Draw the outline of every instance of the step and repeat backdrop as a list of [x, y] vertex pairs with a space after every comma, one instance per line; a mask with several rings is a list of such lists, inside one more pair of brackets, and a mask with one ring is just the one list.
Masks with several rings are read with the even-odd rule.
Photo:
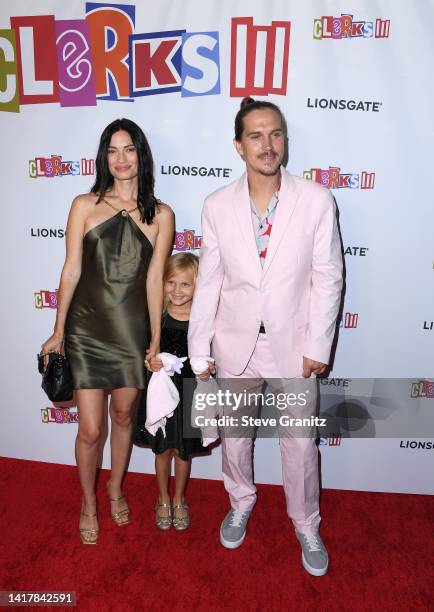
[[[289, 171], [330, 188], [338, 206], [346, 268], [346, 287], [333, 370], [320, 388], [344, 398], [355, 394], [361, 378], [383, 386], [390, 411], [399, 406], [413, 419], [434, 417], [434, 293], [433, 210], [431, 193], [432, 147], [433, 2], [393, 3], [379, 0], [302, 3], [292, 0], [204, 0], [159, 0], [152, 2], [25, 1], [0, 4], [0, 89], [2, 253], [2, 409], [0, 455], [73, 465], [77, 417], [76, 406], [51, 406], [41, 389], [35, 356], [54, 324], [59, 276], [64, 257], [65, 225], [73, 196], [88, 191], [94, 180], [96, 147], [103, 128], [116, 117], [128, 117], [141, 125], [149, 140], [155, 160], [156, 194], [176, 212], [175, 250], [199, 253], [201, 242], [200, 214], [205, 195], [238, 177], [245, 170], [233, 147], [233, 123], [241, 98], [247, 94], [277, 102], [286, 116], [289, 130]], [[340, 430], [320, 439], [324, 488], [434, 493], [434, 429], [428, 425], [423, 431], [379, 429], [364, 439]], [[256, 446], [255, 471], [257, 482], [281, 483], [280, 459], [277, 439], [258, 439]], [[220, 447], [193, 461], [192, 476], [220, 478]], [[130, 470], [153, 472], [153, 455], [149, 449], [134, 448]], [[104, 465], [109, 466], [109, 451], [105, 448]]]

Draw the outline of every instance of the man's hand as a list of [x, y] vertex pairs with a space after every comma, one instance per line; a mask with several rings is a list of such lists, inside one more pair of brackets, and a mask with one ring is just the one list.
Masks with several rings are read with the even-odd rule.
[[208, 381], [209, 377], [214, 374], [216, 370], [215, 368], [215, 364], [213, 363], [209, 363], [207, 370], [203, 372], [196, 376], [199, 380], [204, 382]]
[[327, 364], [322, 363], [303, 356], [303, 378], [309, 378], [313, 372], [315, 375], [320, 375], [324, 373], [327, 367]]

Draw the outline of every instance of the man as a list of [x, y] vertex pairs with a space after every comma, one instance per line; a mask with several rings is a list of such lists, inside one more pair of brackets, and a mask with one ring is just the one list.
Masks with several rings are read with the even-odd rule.
[[[281, 166], [286, 146], [286, 124], [280, 109], [272, 103], [244, 98], [235, 120], [235, 146], [246, 165], [246, 173], [238, 180], [214, 192], [205, 201], [202, 218], [202, 244], [199, 271], [189, 325], [189, 356], [206, 358], [212, 351], [218, 378], [276, 378], [313, 377], [325, 371], [330, 355], [342, 288], [342, 259], [334, 203], [330, 192], [313, 182], [292, 176]], [[328, 555], [320, 536], [318, 452], [312, 435], [306, 438], [281, 437], [280, 442], [284, 487], [288, 512], [301, 545], [303, 567], [313, 575], [324, 575], [328, 568]], [[247, 522], [256, 500], [252, 466], [252, 439], [224, 437], [222, 441], [223, 479], [232, 507], [221, 525], [220, 540], [226, 548], [236, 548], [244, 541]], [[204, 372], [197, 372], [203, 381], [214, 370], [211, 366]]]

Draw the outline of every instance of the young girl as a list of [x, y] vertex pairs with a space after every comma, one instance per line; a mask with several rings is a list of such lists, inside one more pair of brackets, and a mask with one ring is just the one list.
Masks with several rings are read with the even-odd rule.
[[[155, 524], [164, 531], [172, 526], [178, 530], [187, 529], [190, 521], [189, 508], [184, 499], [184, 492], [190, 470], [191, 453], [205, 452], [200, 439], [183, 437], [183, 426], [184, 412], [182, 402], [183, 393], [182, 378], [195, 378], [188, 359], [184, 363], [180, 374], [175, 373], [172, 379], [179, 392], [180, 401], [172, 417], [168, 418], [165, 427], [165, 436], [160, 428], [154, 436], [145, 430], [144, 424], [146, 419], [146, 394], [143, 392], [138, 415], [138, 425], [134, 441], [149, 444], [155, 454], [155, 466], [159, 496], [156, 506]], [[198, 257], [190, 253], [179, 253], [167, 258], [163, 279], [166, 307], [162, 320], [160, 351], [170, 353], [180, 357], [187, 357], [187, 340], [188, 324], [198, 267]], [[175, 479], [173, 500], [171, 504], [169, 492], [169, 480], [173, 456], [175, 463]], [[161, 360], [156, 357], [151, 357], [148, 362], [148, 368], [153, 372], [159, 371], [163, 365]]]

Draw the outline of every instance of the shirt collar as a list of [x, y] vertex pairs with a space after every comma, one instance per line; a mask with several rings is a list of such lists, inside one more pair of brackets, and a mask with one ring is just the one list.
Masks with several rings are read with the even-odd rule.
[[254, 199], [250, 198], [250, 203], [252, 212], [260, 219], [262, 219], [270, 215], [271, 213], [276, 207], [279, 200], [279, 192], [277, 191], [272, 194], [272, 195], [266, 210], [263, 216], [260, 215], [257, 210], [253, 200]]

